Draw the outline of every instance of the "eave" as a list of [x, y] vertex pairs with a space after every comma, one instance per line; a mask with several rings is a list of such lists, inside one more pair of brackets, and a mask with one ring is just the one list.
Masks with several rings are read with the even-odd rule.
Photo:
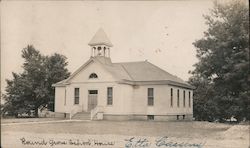
[[147, 81], [134, 81], [126, 80], [122, 80], [117, 83], [123, 84], [134, 85], [134, 86], [143, 85], [168, 85], [172, 86], [185, 88], [188, 89], [193, 89], [191, 90], [195, 89], [195, 87], [188, 84], [184, 84], [182, 83], [176, 82], [169, 80], [163, 80]]

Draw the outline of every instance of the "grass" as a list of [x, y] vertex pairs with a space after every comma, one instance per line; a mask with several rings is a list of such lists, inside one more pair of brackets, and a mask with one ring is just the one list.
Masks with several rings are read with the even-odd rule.
[[2, 126], [2, 131], [22, 132], [29, 131], [36, 133], [58, 133], [81, 134], [109, 134], [126, 135], [161, 136], [167, 135], [177, 137], [201, 137], [199, 136], [207, 137], [226, 130], [232, 126], [224, 124], [219, 124], [215, 127], [213, 123], [206, 123], [206, 127], [202, 126], [200, 122], [160, 122], [138, 121], [82, 121], [80, 122], [76, 122], [54, 123], [32, 124], [16, 125], [9, 125]]
[[17, 123], [32, 122], [47, 121], [62, 120], [58, 118], [1, 118], [1, 123]]
[[[197, 121], [189, 122], [167, 122], [145, 121], [77, 121], [50, 123], [43, 123], [13, 124], [7, 124], [11, 122], [6, 120], [6, 124], [2, 124], [1, 128], [3, 145], [8, 148], [17, 147], [26, 147], [20, 143], [20, 138], [24, 137], [28, 139], [34, 140], [44, 139], [48, 141], [52, 139], [57, 140], [67, 140], [73, 138], [82, 140], [95, 139], [109, 141], [116, 141], [116, 147], [124, 147], [125, 143], [124, 138], [135, 137], [148, 137], [152, 143], [154, 142], [156, 137], [160, 137], [167, 136], [180, 143], [187, 141], [190, 143], [205, 143], [204, 148], [248, 148], [249, 142], [249, 134], [248, 129], [249, 125], [235, 125], [218, 123], [202, 122]], [[24, 122], [44, 121], [44, 119], [22, 120]], [[11, 123], [22, 122], [18, 119], [14, 119]], [[71, 146], [67, 145], [63, 147], [64, 148], [68, 148]], [[63, 148], [60, 146], [57, 147]]]

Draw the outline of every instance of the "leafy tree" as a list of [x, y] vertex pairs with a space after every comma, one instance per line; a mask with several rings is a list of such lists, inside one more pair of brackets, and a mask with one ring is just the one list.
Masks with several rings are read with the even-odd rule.
[[209, 121], [213, 121], [217, 119], [219, 115], [219, 110], [218, 110], [216, 102], [213, 97], [214, 93], [213, 84], [210, 84], [208, 80], [198, 77], [191, 77], [189, 81], [192, 85], [196, 87], [196, 88], [194, 91], [194, 95], [193, 99], [194, 105], [194, 115], [195, 119], [201, 121], [205, 120]]
[[[250, 119], [249, 113], [250, 111], [250, 104], [249, 100], [250, 96], [248, 79], [249, 71], [249, 9], [247, 4], [242, 1], [232, 1], [232, 2], [221, 4], [215, 2], [214, 6], [209, 15], [205, 15], [206, 23], [209, 28], [204, 34], [203, 38], [194, 42], [193, 44], [197, 49], [197, 55], [199, 62], [195, 64], [195, 70], [191, 72], [193, 75], [189, 81], [199, 89], [195, 90], [196, 95], [194, 99], [194, 113], [198, 119], [202, 116], [201, 120], [211, 120], [210, 117], [216, 117], [212, 120], [218, 119], [222, 120], [231, 118], [233, 116], [239, 121], [243, 120], [243, 118]], [[200, 105], [207, 106], [204, 108], [200, 107]], [[206, 114], [206, 117], [205, 117], [201, 114]]]
[[65, 67], [67, 66], [66, 57], [59, 54], [55, 54], [51, 56], [45, 56], [43, 55], [31, 45], [29, 45], [22, 50], [22, 56], [24, 59], [23, 72], [20, 74], [13, 73], [13, 80], [7, 80], [6, 94], [4, 96], [6, 102], [4, 105], [3, 111], [8, 113], [8, 114], [17, 116], [19, 114], [26, 113], [30, 115], [33, 111], [36, 117], [38, 114], [38, 109], [42, 109], [46, 107], [53, 111], [54, 93], [54, 89], [52, 86], [52, 84], [68, 77], [70, 73], [68, 71]]
[[66, 62], [65, 62], [67, 58], [64, 56], [56, 53], [51, 56], [47, 58], [47, 62], [46, 64], [48, 71], [47, 70], [48, 79], [47, 77], [48, 99], [48, 108], [53, 111], [54, 111], [54, 100], [55, 92], [54, 87], [50, 87], [53, 86], [51, 85], [69, 77], [70, 73], [68, 71], [65, 67], [66, 67], [68, 63]]
[[26, 97], [30, 96], [30, 92], [29, 94], [27, 93], [26, 94], [23, 92], [27, 92], [30, 91], [31, 90], [29, 82], [25, 80], [27, 78], [23, 75], [21, 75], [14, 73], [12, 73], [13, 77], [13, 80], [7, 80], [7, 84], [6, 91], [7, 93], [2, 97], [4, 98], [6, 102], [3, 107], [3, 113], [7, 112], [10, 116], [11, 115], [17, 116], [19, 112], [20, 113], [25, 113], [30, 114], [33, 106], [28, 99], [25, 100]]

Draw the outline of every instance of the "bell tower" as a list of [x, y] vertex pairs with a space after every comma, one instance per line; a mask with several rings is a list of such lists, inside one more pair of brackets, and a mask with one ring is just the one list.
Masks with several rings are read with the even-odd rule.
[[102, 57], [106, 57], [110, 58], [110, 49], [113, 45], [112, 44], [108, 38], [106, 34], [102, 28], [100, 28], [96, 33], [94, 36], [88, 44], [91, 48], [91, 56], [94, 57], [98, 56]]

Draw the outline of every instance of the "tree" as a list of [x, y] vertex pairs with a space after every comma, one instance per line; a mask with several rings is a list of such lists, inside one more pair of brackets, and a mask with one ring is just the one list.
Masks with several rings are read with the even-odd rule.
[[31, 45], [29, 45], [22, 50], [22, 58], [24, 58], [23, 72], [20, 74], [13, 73], [13, 80], [7, 80], [6, 94], [3, 96], [6, 102], [2, 111], [7, 112], [11, 115], [16, 115], [26, 113], [30, 115], [33, 111], [36, 117], [38, 115], [38, 109], [42, 109], [46, 107], [53, 111], [54, 93], [54, 89], [52, 86], [52, 84], [67, 78], [70, 74], [66, 68], [67, 64], [65, 56], [59, 54], [55, 54], [51, 56], [45, 56], [43, 55]]
[[30, 101], [32, 100], [28, 99], [24, 99], [26, 98], [30, 98], [31, 93], [23, 93], [26, 92], [30, 92], [31, 88], [31, 86], [28, 81], [24, 80], [26, 79], [25, 75], [15, 74], [17, 73], [12, 73], [13, 77], [13, 80], [7, 80], [6, 94], [4, 95], [3, 96], [6, 102], [3, 107], [3, 113], [7, 113], [12, 116], [12, 115], [17, 117], [18, 113], [22, 114], [25, 113], [29, 114], [31, 113], [30, 110], [32, 110], [33, 106], [33, 105]]
[[[210, 116], [216, 117], [214, 120], [218, 119], [223, 120], [231, 118], [233, 116], [239, 121], [243, 120], [243, 118], [250, 119], [249, 113], [250, 111], [250, 104], [249, 99], [250, 97], [248, 80], [249, 70], [249, 9], [247, 4], [242, 1], [232, 1], [232, 2], [221, 4], [215, 2], [214, 6], [209, 15], [205, 15], [206, 23], [208, 26], [208, 30], [204, 34], [203, 38], [194, 42], [193, 44], [197, 49], [197, 57], [200, 61], [195, 64], [195, 70], [191, 72], [194, 75], [190, 78], [190, 82], [198, 88], [195, 92], [196, 95], [194, 99], [194, 113], [199, 118], [200, 115], [206, 113], [207, 118], [201, 118], [204, 120], [210, 120]], [[206, 108], [210, 109], [214, 110], [208, 111], [199, 107], [200, 104], [207, 105]], [[216, 116], [214, 115], [214, 111], [216, 111]], [[206, 85], [203, 85], [205, 81]]]
[[46, 65], [48, 70], [47, 74], [48, 76], [47, 80], [48, 96], [48, 108], [52, 111], [54, 111], [54, 102], [55, 92], [54, 87], [50, 87], [53, 86], [51, 85], [65, 79], [69, 77], [70, 73], [68, 71], [65, 67], [66, 67], [68, 63], [66, 61], [67, 58], [64, 56], [56, 53], [51, 56], [47, 58], [47, 62]]
[[210, 82], [206, 79], [205, 79], [198, 77], [193, 77], [188, 81], [194, 86], [195, 86], [193, 101], [194, 103], [194, 108], [193, 110], [195, 119], [199, 121], [207, 120], [208, 121], [213, 121], [217, 119], [219, 115], [219, 110], [218, 110], [216, 102], [213, 97], [214, 93], [213, 84], [209, 83]]

